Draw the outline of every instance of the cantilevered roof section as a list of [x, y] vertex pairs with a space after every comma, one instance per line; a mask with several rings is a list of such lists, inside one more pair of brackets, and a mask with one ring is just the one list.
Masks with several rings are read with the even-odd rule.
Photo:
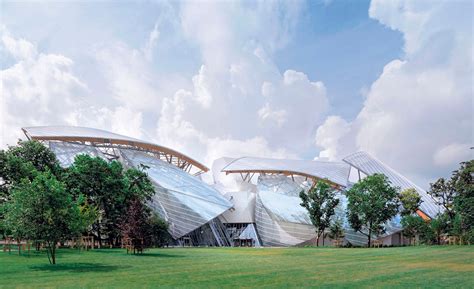
[[369, 154], [363, 151], [349, 155], [342, 160], [352, 166], [366, 175], [372, 175], [377, 173], [386, 175], [393, 185], [399, 187], [403, 190], [410, 188], [415, 188], [423, 201], [420, 207], [421, 210], [432, 218], [436, 216], [440, 212], [441, 208], [436, 204], [434, 199], [425, 191], [402, 175]]
[[342, 162], [333, 162], [306, 160], [271, 159], [269, 158], [247, 157], [243, 157], [241, 158], [233, 159], [221, 170], [227, 174], [234, 173], [267, 173], [289, 175], [297, 175], [310, 178], [311, 179], [326, 179], [331, 183], [338, 186], [346, 187], [350, 168], [350, 166]]
[[126, 136], [98, 129], [84, 127], [68, 126], [38, 126], [36, 127], [28, 127], [22, 128], [26, 136], [30, 139], [42, 141], [56, 141], [71, 142], [88, 143], [95, 146], [108, 146], [120, 148], [133, 148], [150, 152], [157, 154], [161, 159], [173, 164], [186, 171], [190, 171], [192, 165], [200, 171], [197, 173], [206, 172], [209, 170], [205, 165], [179, 152], [172, 149], [149, 142]]

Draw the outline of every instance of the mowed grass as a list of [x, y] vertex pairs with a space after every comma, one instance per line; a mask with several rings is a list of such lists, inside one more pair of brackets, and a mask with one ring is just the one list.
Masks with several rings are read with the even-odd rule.
[[439, 246], [427, 247], [414, 247], [369, 249], [363, 248], [187, 248], [153, 249], [140, 256], [127, 255], [124, 250], [116, 249], [93, 250], [89, 252], [65, 249], [59, 250], [58, 265], [49, 265], [45, 253], [19, 256], [15, 253], [0, 253], [0, 288], [7, 288], [154, 288], [158, 287], [179, 288], [241, 288], [335, 287], [408, 288], [421, 287], [444, 288], [474, 288], [474, 246]]

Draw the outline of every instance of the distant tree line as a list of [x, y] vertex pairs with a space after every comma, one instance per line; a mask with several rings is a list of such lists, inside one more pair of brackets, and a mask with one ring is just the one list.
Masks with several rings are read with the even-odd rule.
[[[348, 223], [353, 230], [367, 236], [367, 246], [371, 246], [372, 240], [386, 233], [386, 224], [398, 214], [402, 216], [403, 235], [409, 239], [411, 244], [442, 244], [442, 236], [449, 236], [456, 237], [461, 244], [474, 244], [474, 160], [461, 163], [460, 169], [453, 172], [451, 179], [447, 180], [442, 178], [431, 184], [428, 192], [442, 209], [433, 219], [427, 217], [423, 218], [424, 213], [419, 210], [423, 200], [413, 187], [400, 192], [400, 188], [392, 186], [390, 181], [384, 174], [376, 174], [365, 177], [343, 193], [347, 199], [347, 206], [346, 215]], [[328, 180], [320, 180], [308, 192], [302, 191], [300, 197], [302, 201], [301, 206], [307, 209], [311, 221], [315, 228], [317, 238], [316, 245], [319, 246], [319, 237], [325, 237], [328, 232], [329, 237], [336, 240], [342, 239], [344, 235], [342, 220], [335, 217], [336, 208], [339, 203], [336, 187], [330, 187]]]
[[110, 246], [120, 246], [123, 239], [128, 238], [132, 244], [143, 246], [162, 245], [168, 241], [167, 224], [150, 210], [147, 204], [154, 193], [153, 186], [147, 175], [145, 166], [125, 169], [118, 161], [107, 161], [99, 157], [92, 157], [88, 155], [78, 155], [70, 167], [62, 168], [53, 152], [37, 141], [20, 141], [16, 146], [12, 146], [5, 150], [0, 150], [0, 235], [11, 236], [17, 240], [31, 240], [45, 244], [50, 262], [55, 265], [57, 244], [81, 236], [93, 236], [102, 247], [104, 240]]

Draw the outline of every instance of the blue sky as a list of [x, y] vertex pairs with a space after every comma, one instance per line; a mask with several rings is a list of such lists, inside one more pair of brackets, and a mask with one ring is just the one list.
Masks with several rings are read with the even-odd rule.
[[2, 64], [1, 145], [12, 144], [21, 134], [21, 126], [57, 124], [91, 126], [149, 140], [181, 150], [210, 166], [214, 159], [224, 156], [257, 156], [337, 160], [354, 151], [365, 150], [424, 185], [438, 176], [447, 175], [461, 160], [472, 157], [472, 61], [472, 3], [468, 1], [395, 0], [349, 1], [217, 1], [25, 2], [1, 1], [0, 23]]
[[339, 1], [332, 1], [329, 5], [319, 2], [311, 2], [297, 29], [292, 42], [276, 55], [276, 62], [282, 70], [292, 68], [304, 72], [312, 79], [321, 79], [328, 88], [328, 94], [332, 105], [333, 113], [342, 115], [347, 118], [354, 118], [361, 109], [363, 100], [363, 94], [371, 84], [380, 75], [385, 64], [403, 54], [403, 39], [401, 33], [390, 29], [368, 16], [368, 9], [370, 1]]

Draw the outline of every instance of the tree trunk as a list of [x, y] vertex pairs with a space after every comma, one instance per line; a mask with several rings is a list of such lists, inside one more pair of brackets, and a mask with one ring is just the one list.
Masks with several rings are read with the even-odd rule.
[[320, 232], [318, 229], [317, 234], [317, 240], [316, 244], [317, 242], [317, 247], [319, 247], [319, 240], [320, 236]]
[[323, 230], [322, 236], [323, 236], [322, 240], [322, 244], [323, 248], [325, 244], [325, 239], [324, 241], [325, 237], [324, 231]]
[[56, 265], [56, 245], [55, 241], [52, 245], [51, 252], [51, 256], [53, 266], [55, 263]]

